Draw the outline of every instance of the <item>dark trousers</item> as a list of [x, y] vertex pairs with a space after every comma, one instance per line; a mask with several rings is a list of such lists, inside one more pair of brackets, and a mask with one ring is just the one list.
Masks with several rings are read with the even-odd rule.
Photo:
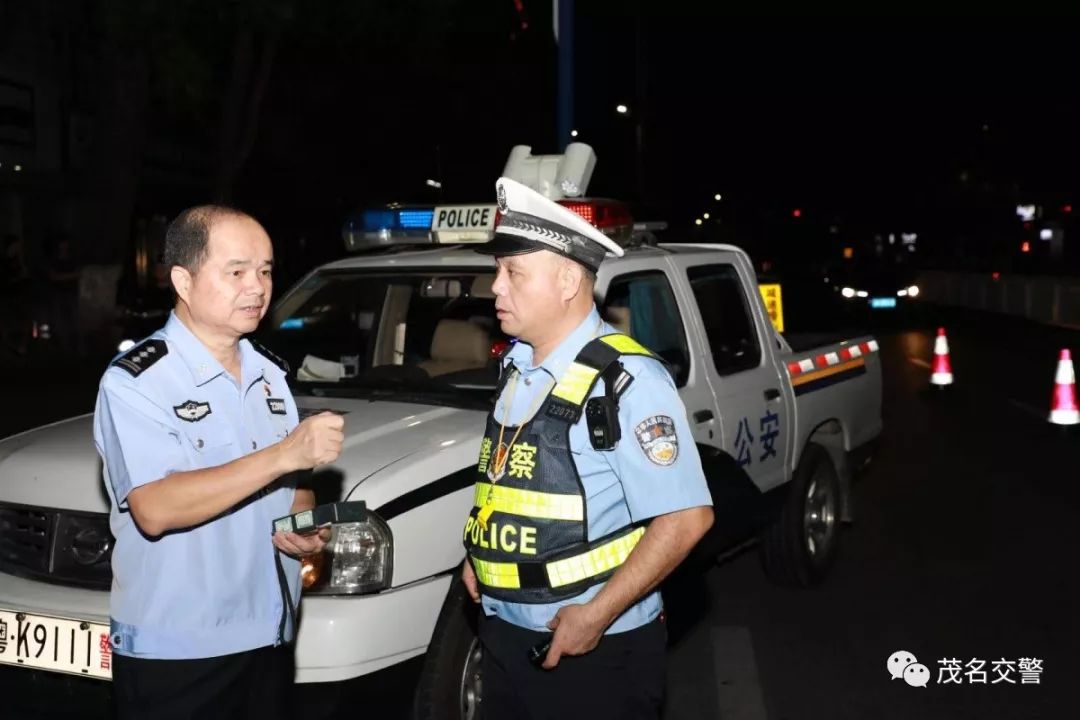
[[581, 656], [563, 656], [555, 669], [548, 671], [532, 666], [527, 657], [527, 650], [546, 636], [480, 613], [480, 637], [484, 650], [482, 663], [484, 720], [646, 720], [657, 720], [660, 716], [664, 694], [667, 632], [663, 621], [659, 619], [643, 627], [623, 633], [605, 635], [595, 650]]
[[154, 660], [113, 655], [113, 693], [117, 720], [210, 720], [218, 718], [233, 720], [255, 719], [260, 720], [283, 720], [290, 716], [289, 699], [293, 680], [291, 647], [268, 647], [241, 653], [212, 658], [185, 660]]

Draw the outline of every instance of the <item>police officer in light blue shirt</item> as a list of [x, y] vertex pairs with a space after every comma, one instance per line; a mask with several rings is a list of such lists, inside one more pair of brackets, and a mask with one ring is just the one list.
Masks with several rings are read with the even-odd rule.
[[657, 586], [683, 559], [713, 523], [712, 501], [682, 403], [666, 366], [641, 345], [602, 321], [592, 299], [595, 273], [607, 253], [622, 255], [623, 249], [577, 215], [513, 180], [500, 178], [496, 188], [502, 216], [495, 238], [479, 250], [497, 257], [496, 312], [504, 332], [519, 339], [504, 358], [499, 393], [480, 451], [475, 505], [465, 525], [466, 560], [462, 578], [474, 600], [481, 604], [485, 717], [498, 718], [659, 718], [663, 692], [666, 637]]
[[289, 650], [299, 592], [298, 556], [321, 551], [329, 535], [270, 534], [274, 518], [314, 507], [312, 491], [296, 488], [295, 478], [303, 471], [337, 459], [343, 438], [343, 418], [326, 412], [300, 422], [281, 361], [241, 337], [256, 329], [271, 300], [272, 245], [262, 226], [247, 214], [221, 206], [201, 206], [182, 212], [167, 230], [165, 254], [178, 301], [164, 328], [113, 361], [102, 378], [94, 419], [95, 442], [103, 461], [115, 543], [110, 611], [114, 652], [114, 698], [119, 718], [255, 717], [274, 718], [285, 712], [291, 680]]

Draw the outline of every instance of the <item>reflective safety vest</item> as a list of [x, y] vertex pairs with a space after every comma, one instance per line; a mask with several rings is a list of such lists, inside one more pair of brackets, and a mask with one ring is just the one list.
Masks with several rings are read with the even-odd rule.
[[[473, 507], [464, 529], [464, 543], [483, 594], [503, 601], [522, 603], [547, 603], [576, 596], [589, 587], [607, 580], [629, 555], [646, 530], [642, 525], [631, 525], [589, 542], [586, 495], [570, 449], [570, 428], [582, 419], [585, 405], [596, 383], [603, 378], [608, 396], [615, 401], [633, 380], [618, 361], [623, 354], [657, 357], [627, 335], [613, 334], [593, 339], [580, 352], [544, 400], [533, 418], [527, 420], [510, 448], [498, 448], [500, 427], [492, 412], [488, 416], [486, 432], [481, 445]], [[507, 426], [503, 431], [503, 443], [510, 442], [518, 428]], [[500, 476], [494, 475], [498, 454], [507, 454]], [[504, 374], [497, 396], [514, 370], [511, 365]]]

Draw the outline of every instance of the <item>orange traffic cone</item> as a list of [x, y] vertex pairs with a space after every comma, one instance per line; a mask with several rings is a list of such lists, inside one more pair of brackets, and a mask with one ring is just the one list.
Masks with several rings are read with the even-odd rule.
[[943, 387], [953, 384], [953, 377], [950, 360], [948, 343], [944, 328], [939, 326], [934, 347], [934, 359], [932, 369], [931, 384]]
[[1075, 386], [1075, 374], [1070, 349], [1061, 349], [1055, 379], [1055, 385], [1049, 419], [1051, 423], [1059, 425], [1071, 425], [1080, 424], [1080, 410], [1078, 410]]

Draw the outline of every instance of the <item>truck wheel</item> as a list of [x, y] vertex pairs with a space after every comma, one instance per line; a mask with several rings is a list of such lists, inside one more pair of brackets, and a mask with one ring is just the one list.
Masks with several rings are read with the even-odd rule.
[[478, 720], [481, 716], [480, 706], [482, 689], [480, 667], [482, 651], [476, 629], [478, 606], [473, 603], [460, 579], [460, 573], [456, 573], [436, 624], [432, 639], [427, 652], [416, 692], [413, 717], [417, 720]]
[[766, 575], [776, 584], [807, 587], [816, 584], [822, 580], [831, 566], [837, 550], [840, 526], [841, 496], [838, 476], [828, 452], [822, 446], [810, 443], [807, 447], [798, 465], [779, 516], [764, 530], [761, 545], [761, 558]]

